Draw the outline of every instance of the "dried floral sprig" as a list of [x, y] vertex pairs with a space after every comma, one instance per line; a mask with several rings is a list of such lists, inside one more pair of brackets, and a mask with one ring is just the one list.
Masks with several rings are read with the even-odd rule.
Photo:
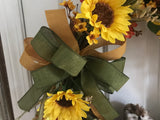
[[140, 35], [142, 35], [142, 31], [141, 30], [137, 31], [139, 30], [135, 30], [135, 27], [137, 27], [137, 23], [135, 22], [133, 22], [129, 27], [129, 31], [128, 31], [126, 36], [125, 34], [125, 38], [129, 38], [129, 39], [133, 36], [135, 35], [137, 37]]
[[146, 21], [148, 23], [150, 21], [152, 22], [159, 21], [159, 16], [157, 14], [158, 8], [157, 10], [156, 2], [154, 2], [151, 0], [150, 1], [150, 2], [146, 4], [147, 3], [143, 2], [143, 0], [137, 0], [137, 2], [133, 5], [131, 7], [134, 11], [132, 15], [131, 14], [132, 20], [133, 21], [137, 22], [142, 21]]

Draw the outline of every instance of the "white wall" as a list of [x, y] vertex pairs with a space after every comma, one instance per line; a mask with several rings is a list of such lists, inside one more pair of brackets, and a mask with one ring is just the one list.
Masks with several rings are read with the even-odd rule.
[[[160, 107], [159, 100], [160, 96], [159, 92], [160, 90], [159, 85], [160, 85], [159, 81], [160, 55], [160, 41], [157, 36], [150, 32], [146, 25], [145, 21], [144, 23], [140, 23], [136, 29], [142, 30], [143, 31], [142, 36], [132, 38], [127, 40], [127, 48], [126, 52], [124, 56], [128, 59], [126, 59], [126, 64], [124, 72], [126, 74], [130, 77], [129, 81], [120, 89], [120, 91], [110, 96], [110, 100], [112, 101], [113, 106], [118, 109], [118, 111], [123, 110], [124, 103], [125, 104], [131, 103], [143, 105], [146, 109], [148, 109], [152, 116], [157, 120], [160, 118]], [[108, 48], [113, 49], [113, 46]]]
[[25, 21], [26, 29], [27, 37], [33, 36], [32, 37], [37, 33], [41, 26], [47, 26], [47, 22], [45, 16], [45, 10], [53, 9], [57, 9], [58, 7], [58, 1], [60, 0], [22, 0], [24, 13]]

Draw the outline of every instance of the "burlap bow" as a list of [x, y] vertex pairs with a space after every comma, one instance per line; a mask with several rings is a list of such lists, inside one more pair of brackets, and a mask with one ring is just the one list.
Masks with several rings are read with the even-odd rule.
[[[113, 109], [109, 102], [106, 98], [101, 92], [102, 89], [106, 92], [113, 93], [115, 89], [117, 91], [125, 84], [128, 78], [123, 72], [125, 62], [125, 58], [122, 57], [123, 53], [125, 52], [126, 42], [122, 43], [116, 43], [121, 45], [120, 47], [112, 51], [101, 53], [96, 51], [95, 48], [101, 47], [110, 44], [110, 43], [100, 39], [97, 45], [88, 46], [80, 51], [78, 45], [78, 44], [71, 31], [68, 24], [64, 9], [62, 10], [52, 10], [46, 11], [46, 15], [47, 19], [50, 29], [46, 27], [42, 27], [34, 38], [29, 38], [25, 40], [25, 49], [21, 58], [20, 62], [26, 69], [30, 70], [34, 81], [34, 85], [30, 89], [19, 101], [18, 103], [21, 109], [28, 111], [37, 103], [39, 99], [44, 93], [49, 91], [53, 85], [65, 79], [69, 79], [75, 77], [80, 80], [80, 85], [84, 93], [89, 96], [93, 96], [92, 105], [95, 107], [91, 107], [94, 112], [94, 109], [100, 113], [100, 119], [112, 120], [118, 116], [117, 112]], [[113, 62], [109, 62], [106, 60], [114, 60]]]

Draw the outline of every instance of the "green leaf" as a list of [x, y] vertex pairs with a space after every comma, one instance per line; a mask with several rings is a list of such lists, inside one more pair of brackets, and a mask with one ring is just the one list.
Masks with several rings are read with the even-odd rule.
[[43, 120], [43, 115], [44, 109], [44, 105], [47, 98], [47, 94], [44, 94], [43, 98], [42, 99], [41, 106], [40, 104], [40, 109], [39, 113], [38, 120]]
[[128, 0], [122, 5], [125, 6], [132, 5], [136, 3], [138, 1], [136, 0]]
[[147, 27], [148, 25], [148, 27], [153, 33], [157, 34], [157, 33], [160, 29], [160, 25], [157, 25], [152, 22], [148, 22]]

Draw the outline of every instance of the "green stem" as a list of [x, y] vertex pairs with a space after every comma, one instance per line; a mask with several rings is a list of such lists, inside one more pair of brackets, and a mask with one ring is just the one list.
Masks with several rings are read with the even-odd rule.
[[[43, 120], [43, 116], [44, 108], [44, 104], [47, 98], [47, 94], [45, 93], [42, 99], [42, 101], [40, 107], [39, 115], [38, 120]], [[53, 86], [50, 90], [49, 92], [51, 92], [55, 90], [55, 86]]]
[[[16, 120], [20, 120], [21, 118], [21, 116], [22, 118], [24, 114], [28, 112], [29, 111], [25, 111], [17, 118], [16, 119]], [[35, 104], [32, 108], [36, 107], [38, 104], [42, 102], [42, 99], [40, 99], [37, 104]]]
[[40, 106], [39, 117], [38, 115], [38, 120], [42, 120], [43, 118], [44, 105], [45, 101], [47, 98], [47, 94], [44, 94], [43, 99], [42, 97], [42, 102]]
[[141, 22], [146, 20], [143, 18], [133, 18], [129, 21], [134, 22]]
[[21, 118], [27, 111], [25, 111], [17, 118], [16, 119], [16, 120], [20, 120]]
[[[36, 107], [38, 104], [42, 103], [40, 106], [40, 110], [42, 114], [41, 116], [42, 118], [40, 119], [40, 118], [39, 116], [38, 120], [41, 120], [42, 120], [43, 117], [43, 109], [41, 108], [44, 108], [44, 103], [47, 97], [47, 94], [44, 94], [43, 98], [38, 101], [37, 104], [35, 104], [32, 108]], [[28, 112], [26, 111], [24, 111], [20, 116], [15, 119], [16, 120], [20, 120], [21, 118], [21, 116], [22, 118], [24, 114]], [[55, 91], [55, 86], [53, 86], [50, 91], [51, 93], [54, 89]], [[42, 104], [43, 104], [43, 105], [42, 106]]]
[[72, 82], [76, 85], [79, 90], [82, 91], [81, 87], [76, 83], [72, 77], [71, 78]]

